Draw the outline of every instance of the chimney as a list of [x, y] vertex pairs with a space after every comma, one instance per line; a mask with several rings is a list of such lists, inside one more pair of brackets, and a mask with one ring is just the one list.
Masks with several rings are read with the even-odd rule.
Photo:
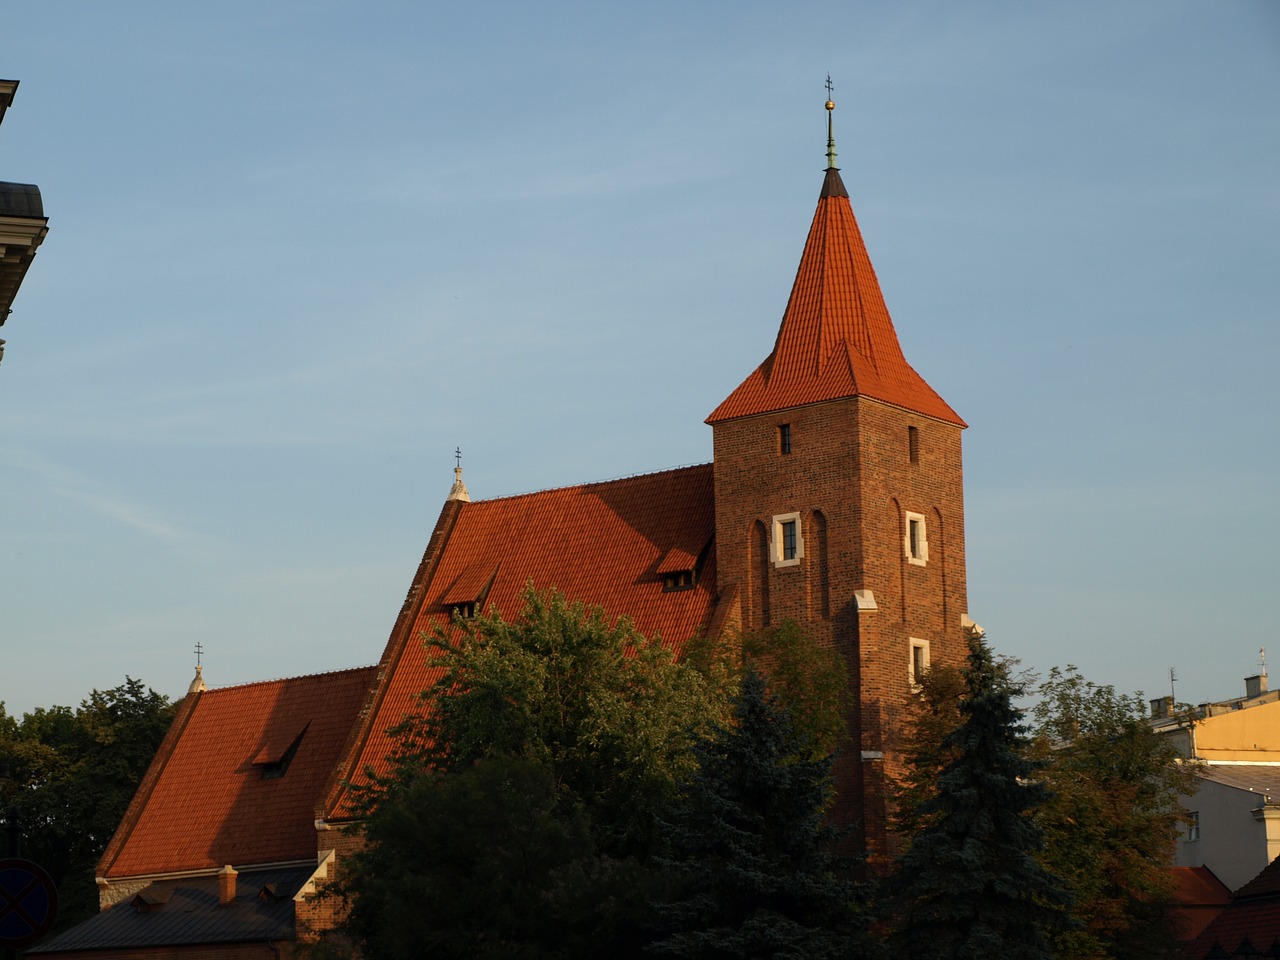
[[1172, 717], [1173, 713], [1173, 696], [1157, 698], [1150, 700], [1151, 716], [1152, 719], [1166, 719]]
[[1262, 673], [1249, 677], [1245, 677], [1246, 693], [1246, 698], [1252, 698], [1257, 697], [1268, 691], [1268, 679], [1266, 673]]
[[238, 873], [229, 863], [217, 874], [219, 882], [219, 895], [220, 905], [225, 906], [231, 903], [236, 899], [237, 879]]

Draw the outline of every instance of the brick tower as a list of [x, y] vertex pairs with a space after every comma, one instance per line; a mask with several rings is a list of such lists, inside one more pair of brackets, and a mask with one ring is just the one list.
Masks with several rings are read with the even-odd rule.
[[962, 420], [909, 364], [902, 351], [837, 167], [828, 101], [828, 168], [792, 290], [771, 355], [706, 419], [713, 426], [717, 565], [722, 599], [735, 597], [744, 629], [760, 629], [791, 618], [847, 656], [854, 696], [851, 728], [859, 739], [837, 768], [839, 818], [862, 829], [868, 850], [886, 851], [885, 779], [899, 774], [901, 725], [916, 673], [932, 663], [960, 664], [968, 647], [961, 452]]

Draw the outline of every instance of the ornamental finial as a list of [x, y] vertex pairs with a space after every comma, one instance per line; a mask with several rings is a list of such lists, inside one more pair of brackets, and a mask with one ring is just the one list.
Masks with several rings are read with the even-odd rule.
[[827, 149], [828, 169], [836, 169], [836, 152], [833, 131], [832, 116], [835, 106], [832, 96], [833, 86], [830, 74], [828, 74], [825, 84], [828, 98], [825, 104], [828, 115], [828, 138]]

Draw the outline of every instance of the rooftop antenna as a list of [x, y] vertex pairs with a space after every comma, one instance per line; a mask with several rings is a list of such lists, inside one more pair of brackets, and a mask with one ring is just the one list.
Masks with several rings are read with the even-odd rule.
[[828, 113], [828, 142], [827, 149], [828, 169], [836, 169], [836, 154], [833, 132], [832, 116], [835, 106], [832, 96], [833, 86], [830, 74], [828, 74], [825, 85], [827, 93], [825, 107]]
[[1267, 677], [1267, 672], [1265, 658], [1265, 647], [1260, 647], [1259, 651], [1260, 663], [1260, 677]]
[[1174, 686], [1177, 680], [1175, 667], [1170, 667], [1169, 673], [1170, 679], [1171, 701], [1176, 704], [1176, 695], [1174, 690]]

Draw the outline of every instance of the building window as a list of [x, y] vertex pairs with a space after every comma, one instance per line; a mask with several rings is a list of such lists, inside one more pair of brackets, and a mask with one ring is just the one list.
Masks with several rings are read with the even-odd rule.
[[1186, 842], [1197, 842], [1200, 838], [1200, 823], [1198, 810], [1188, 813], [1187, 830]]
[[803, 557], [803, 542], [799, 513], [774, 516], [773, 522], [771, 552], [773, 562], [776, 567], [797, 565]]
[[920, 639], [912, 638], [910, 644], [909, 678], [913, 690], [918, 692], [922, 680], [929, 667], [929, 641]]
[[928, 559], [928, 546], [925, 517], [920, 514], [907, 512], [905, 516], [906, 524], [906, 535], [904, 539], [904, 549], [906, 558], [910, 563], [918, 565], [925, 565]]
[[919, 462], [919, 441], [918, 428], [914, 426], [908, 426], [908, 435], [909, 461], [914, 464]]
[[787, 424], [780, 424], [778, 427], [778, 442], [780, 455], [789, 455], [792, 451], [792, 442], [791, 427], [789, 423]]
[[461, 619], [466, 620], [475, 618], [477, 604], [473, 601], [450, 604], [449, 608], [451, 619]]

